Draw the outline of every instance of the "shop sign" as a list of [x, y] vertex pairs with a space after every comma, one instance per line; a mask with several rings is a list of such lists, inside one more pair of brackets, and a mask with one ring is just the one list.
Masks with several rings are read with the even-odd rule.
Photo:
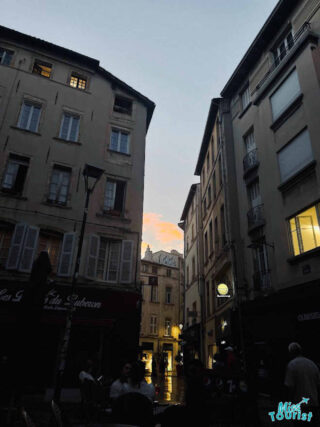
[[298, 321], [303, 322], [301, 321], [306, 321], [311, 320], [320, 319], [320, 312], [310, 312], [312, 313], [307, 313], [299, 314], [297, 317]]
[[219, 283], [217, 287], [217, 297], [220, 298], [230, 298], [230, 295], [228, 286], [224, 283]]

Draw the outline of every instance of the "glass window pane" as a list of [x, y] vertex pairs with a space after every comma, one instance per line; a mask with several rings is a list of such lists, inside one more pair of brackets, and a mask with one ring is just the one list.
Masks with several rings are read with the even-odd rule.
[[294, 70], [286, 79], [276, 91], [270, 98], [271, 102], [273, 118], [274, 120], [281, 115], [281, 114], [291, 103], [300, 93], [300, 87], [298, 77], [296, 70]]
[[128, 154], [128, 134], [122, 133], [121, 132], [120, 147], [120, 152]]
[[110, 149], [113, 150], [118, 151], [118, 143], [119, 131], [112, 130], [111, 137], [110, 145]]

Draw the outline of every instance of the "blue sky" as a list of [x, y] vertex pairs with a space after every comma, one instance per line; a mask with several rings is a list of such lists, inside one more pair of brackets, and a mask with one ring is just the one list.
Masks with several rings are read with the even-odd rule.
[[155, 250], [176, 248], [182, 250], [181, 236], [177, 227], [190, 185], [198, 180], [194, 172], [211, 98], [219, 96], [221, 90], [276, 4], [277, 0], [96, 0], [90, 2], [82, 0], [2, 0], [0, 24], [68, 48], [100, 60], [102, 66], [156, 103], [156, 109], [147, 136], [144, 210], [146, 217], [143, 239]]

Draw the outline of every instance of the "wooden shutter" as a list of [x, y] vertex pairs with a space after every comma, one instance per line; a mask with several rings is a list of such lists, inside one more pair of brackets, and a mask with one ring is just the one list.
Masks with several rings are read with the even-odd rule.
[[100, 243], [100, 239], [98, 235], [91, 234], [89, 237], [89, 247], [87, 261], [87, 269], [86, 274], [88, 278], [95, 279], [96, 275], [97, 263], [99, 252]]
[[75, 245], [76, 235], [76, 233], [71, 232], [73, 233], [65, 233], [64, 235], [60, 256], [58, 270], [57, 274], [60, 276], [68, 277], [72, 274], [71, 270], [73, 258], [73, 253]]
[[28, 227], [27, 224], [21, 223], [17, 223], [19, 224], [16, 224], [14, 232], [11, 240], [9, 252], [6, 264], [6, 269], [17, 269], [18, 267], [19, 262], [22, 249], [25, 235]]
[[109, 258], [108, 262], [107, 281], [110, 282], [117, 282], [119, 267], [119, 261], [121, 249], [121, 243], [119, 242], [110, 242], [109, 249]]
[[31, 272], [32, 267], [35, 253], [37, 248], [39, 232], [39, 227], [29, 226], [27, 230], [22, 252], [21, 259], [19, 266], [19, 271], [24, 272]]
[[131, 240], [123, 240], [122, 243], [121, 267], [121, 276], [120, 281], [123, 283], [131, 283], [132, 269], [133, 247], [133, 243], [135, 243]]

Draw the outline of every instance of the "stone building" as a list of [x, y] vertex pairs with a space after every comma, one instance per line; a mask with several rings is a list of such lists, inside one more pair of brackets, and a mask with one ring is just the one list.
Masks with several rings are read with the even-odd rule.
[[52, 265], [54, 285], [46, 296], [43, 320], [44, 334], [40, 352], [47, 369], [46, 381], [51, 379], [56, 356], [56, 350], [65, 320], [64, 304], [69, 294], [85, 200], [85, 190], [82, 175], [85, 164], [101, 168], [104, 172], [91, 197], [90, 201], [77, 289], [79, 310], [75, 313], [67, 370], [70, 382], [79, 366], [78, 358], [94, 357], [103, 372], [118, 363], [120, 356], [136, 353], [139, 334], [139, 274], [144, 182], [145, 146], [146, 135], [154, 109], [154, 103], [100, 66], [99, 61], [67, 49], [0, 26], [0, 173], [1, 177], [0, 204], [0, 308], [5, 313], [1, 318], [2, 345], [11, 346], [14, 313], [35, 259], [41, 251], [47, 251]]
[[140, 346], [146, 366], [147, 372], [152, 373], [152, 361], [158, 376], [165, 367], [167, 374], [176, 375], [176, 356], [181, 352], [180, 343], [180, 338], [182, 323], [182, 314], [181, 310], [183, 294], [183, 256], [176, 251], [167, 252], [163, 250], [153, 253], [148, 246], [145, 256], [141, 261], [141, 271], [140, 275], [142, 290], [142, 305], [140, 339]]

